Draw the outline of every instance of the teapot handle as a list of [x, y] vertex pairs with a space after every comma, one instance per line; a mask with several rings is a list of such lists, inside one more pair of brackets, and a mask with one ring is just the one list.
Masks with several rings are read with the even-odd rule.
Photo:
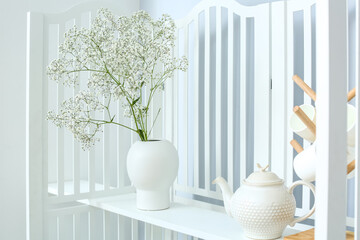
[[[292, 184], [288, 191], [290, 194], [294, 194], [293, 193], [294, 188], [300, 185], [305, 185], [309, 187], [313, 194], [315, 199], [315, 188], [313, 184], [300, 180], [301, 181], [297, 181]], [[292, 227], [297, 223], [302, 221], [310, 217], [315, 211], [315, 202], [311, 210], [305, 215], [301, 217], [295, 218], [294, 219], [289, 225]]]

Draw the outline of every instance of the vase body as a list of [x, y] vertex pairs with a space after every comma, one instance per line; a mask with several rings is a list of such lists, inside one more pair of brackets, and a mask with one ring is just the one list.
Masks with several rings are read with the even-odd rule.
[[137, 208], [143, 210], [160, 210], [170, 208], [170, 187], [173, 183], [177, 175], [179, 162], [178, 158], [178, 154], [173, 144], [166, 140], [154, 140], [145, 142], [139, 141], [134, 143], [129, 150], [127, 157], [127, 169], [129, 177], [133, 185], [135, 186], [137, 194]]

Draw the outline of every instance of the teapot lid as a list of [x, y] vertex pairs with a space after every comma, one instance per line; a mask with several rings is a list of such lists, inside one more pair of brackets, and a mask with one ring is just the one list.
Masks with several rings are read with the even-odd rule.
[[251, 185], [262, 186], [269, 185], [282, 184], [283, 182], [282, 178], [281, 180], [275, 173], [265, 170], [270, 166], [268, 165], [262, 168], [260, 164], [256, 164], [259, 169], [259, 171], [256, 171], [249, 175], [249, 177], [243, 181], [246, 184]]

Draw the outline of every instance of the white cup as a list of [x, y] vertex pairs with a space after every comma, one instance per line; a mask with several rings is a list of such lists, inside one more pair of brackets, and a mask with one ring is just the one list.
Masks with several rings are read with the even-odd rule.
[[315, 181], [316, 165], [317, 159], [316, 152], [316, 148], [315, 144], [312, 144], [312, 145], [302, 151], [302, 152], [298, 153], [296, 157], [294, 158], [293, 167], [297, 175], [303, 180], [307, 182], [310, 182]]
[[[303, 180], [309, 182], [315, 181], [316, 177], [316, 163], [317, 159], [316, 148], [316, 142], [310, 146], [303, 151], [301, 152], [294, 158], [293, 167], [297, 175]], [[347, 164], [348, 164], [353, 160], [355, 159], [355, 149], [352, 147], [348, 146], [347, 151]], [[346, 176], [351, 179], [354, 175], [354, 171], [353, 171]]]
[[354, 147], [355, 145], [355, 134], [356, 116], [356, 109], [353, 105], [349, 104], [347, 104], [347, 142], [348, 146]]
[[[301, 137], [312, 143], [315, 141], [316, 137], [300, 119], [295, 113], [292, 113], [291, 118], [290, 116], [289, 126], [291, 130]], [[316, 121], [316, 111], [314, 106], [307, 104], [305, 104], [300, 106], [300, 107], [309, 118], [311, 120], [315, 123]]]

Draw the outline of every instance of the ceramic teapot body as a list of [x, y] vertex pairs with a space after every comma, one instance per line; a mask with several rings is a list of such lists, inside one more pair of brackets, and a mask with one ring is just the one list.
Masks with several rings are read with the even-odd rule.
[[242, 181], [242, 185], [233, 195], [229, 187], [224, 179], [220, 177], [213, 181], [219, 185], [222, 190], [224, 198], [225, 208], [228, 214], [238, 221], [243, 229], [246, 236], [255, 239], [275, 239], [280, 237], [287, 225], [293, 226], [296, 223], [304, 220], [312, 215], [315, 210], [314, 206], [309, 213], [302, 217], [294, 219], [296, 204], [293, 194], [294, 188], [299, 185], [306, 185], [315, 193], [314, 186], [310, 183], [300, 181], [294, 182], [289, 189], [284, 185], [283, 180], [279, 179], [274, 173], [269, 172], [265, 172], [265, 168], [261, 168], [261, 170], [250, 175], [248, 179]]

